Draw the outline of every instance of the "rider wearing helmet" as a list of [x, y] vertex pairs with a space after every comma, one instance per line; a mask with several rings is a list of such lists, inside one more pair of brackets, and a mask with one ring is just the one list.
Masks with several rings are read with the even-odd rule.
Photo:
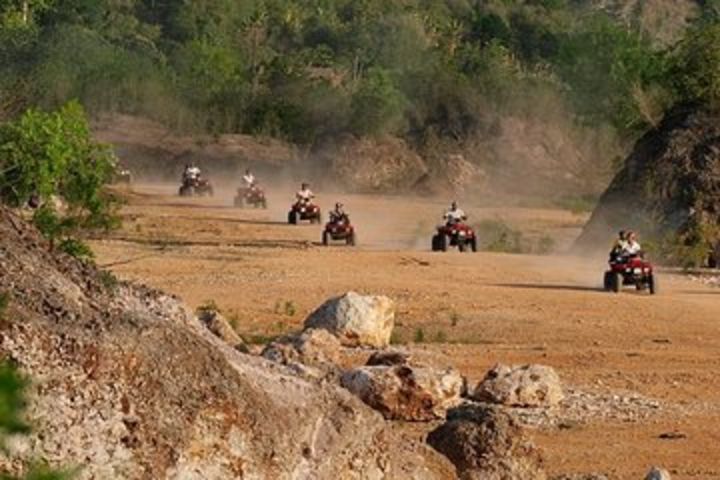
[[339, 202], [335, 204], [335, 208], [330, 213], [330, 223], [337, 223], [345, 221], [349, 221], [349, 217], [345, 211], [344, 212], [344, 207], [342, 203]]
[[183, 181], [188, 182], [186, 181], [191, 181], [199, 179], [201, 172], [199, 168], [193, 163], [191, 164], [186, 164], [183, 174]]
[[457, 201], [453, 201], [450, 208], [444, 215], [444, 219], [448, 226], [456, 224], [461, 222], [467, 219], [467, 217], [463, 210], [459, 209]]
[[296, 199], [299, 204], [307, 204], [311, 202], [314, 197], [314, 193], [309, 189], [309, 184], [305, 182], [301, 184], [301, 188], [296, 194]]

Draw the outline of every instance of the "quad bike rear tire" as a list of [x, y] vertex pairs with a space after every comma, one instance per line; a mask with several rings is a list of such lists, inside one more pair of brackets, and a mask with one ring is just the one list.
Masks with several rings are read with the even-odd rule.
[[261, 201], [261, 205], [262, 209], [267, 209], [267, 201], [268, 200], [264, 199]]
[[179, 190], [179, 196], [184, 197], [190, 197], [194, 196], [195, 192], [195, 190], [193, 186], [187, 185], [189, 186], [181, 186]]
[[477, 238], [472, 238], [472, 240], [470, 242], [471, 251], [473, 252], [477, 252]]
[[432, 237], [431, 244], [431, 251], [436, 252], [440, 250], [439, 243], [439, 235], [435, 235]]
[[356, 244], [356, 237], [355, 232], [351, 232], [346, 239], [346, 244], [349, 246], [355, 246]]
[[234, 206], [241, 209], [244, 208], [244, 200], [241, 195], [234, 198]]
[[294, 211], [290, 211], [288, 214], [288, 224], [295, 225], [297, 225], [298, 221], [298, 216], [296, 212]]
[[621, 289], [623, 283], [623, 279], [621, 274], [617, 273], [612, 273], [611, 276], [611, 291], [615, 293], [619, 293]]
[[322, 234], [322, 243], [324, 246], [328, 246], [329, 244], [329, 236], [327, 231], [324, 231]]
[[653, 274], [650, 274], [647, 281], [648, 290], [651, 295], [654, 295], [658, 293], [658, 281], [657, 277]]

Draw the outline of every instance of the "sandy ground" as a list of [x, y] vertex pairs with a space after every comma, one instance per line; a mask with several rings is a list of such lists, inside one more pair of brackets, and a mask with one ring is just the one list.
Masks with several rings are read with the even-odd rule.
[[[192, 306], [214, 301], [247, 339], [258, 340], [298, 328], [307, 314], [329, 297], [350, 290], [388, 295], [397, 301], [399, 309], [395, 339], [460, 370], [475, 384], [495, 362], [513, 363], [534, 362], [554, 366], [568, 385], [618, 395], [636, 393], [661, 403], [664, 407], [646, 419], [606, 419], [589, 413], [590, 422], [532, 430], [532, 435], [545, 452], [549, 473], [601, 472], [618, 479], [642, 478], [651, 465], [662, 465], [680, 479], [720, 479], [720, 289], [703, 286], [678, 275], [662, 275], [660, 294], [653, 297], [630, 290], [617, 295], [600, 291], [604, 258], [583, 259], [561, 254], [542, 256], [487, 253], [429, 253], [429, 239], [446, 202], [417, 198], [346, 195], [318, 192], [319, 202], [326, 211], [338, 198], [345, 203], [359, 232], [359, 247], [320, 246], [320, 226], [289, 226], [284, 222], [293, 191], [287, 188], [270, 197], [269, 210], [242, 210], [230, 208], [232, 192], [226, 191], [211, 199], [178, 199], [172, 186], [138, 185], [123, 210], [124, 228], [109, 238], [92, 242], [100, 263], [122, 277], [176, 293]], [[500, 219], [529, 236], [550, 235], [561, 250], [569, 244], [586, 218], [564, 211], [514, 208], [486, 208], [468, 202], [463, 205], [473, 220]], [[678, 431], [680, 439], [660, 439], [661, 434]]]

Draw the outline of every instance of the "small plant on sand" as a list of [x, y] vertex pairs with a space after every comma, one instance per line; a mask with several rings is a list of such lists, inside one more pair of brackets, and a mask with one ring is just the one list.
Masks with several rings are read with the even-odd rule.
[[220, 313], [221, 311], [218, 305], [214, 300], [207, 300], [196, 308], [196, 313], [198, 316], [205, 315], [211, 313]]
[[390, 340], [390, 344], [393, 345], [400, 345], [405, 343], [402, 336], [400, 331], [396, 329], [394, 329], [391, 334]]
[[282, 301], [278, 300], [275, 304], [273, 312], [276, 314], [282, 314], [291, 317], [295, 316], [297, 312], [297, 309], [293, 301], [289, 300]]
[[435, 334], [433, 338], [433, 342], [438, 343], [447, 343], [447, 334], [442, 330], [438, 330]]
[[450, 323], [452, 327], [456, 327], [460, 321], [461, 317], [459, 313], [455, 311], [452, 311], [450, 315]]
[[418, 327], [415, 331], [414, 338], [414, 342], [417, 343], [424, 343], [425, 341], [425, 332], [423, 328], [422, 327]]

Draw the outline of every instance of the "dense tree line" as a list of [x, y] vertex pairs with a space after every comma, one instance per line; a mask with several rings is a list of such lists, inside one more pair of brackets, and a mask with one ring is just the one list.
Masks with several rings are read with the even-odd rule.
[[344, 133], [360, 135], [395, 134], [418, 142], [430, 135], [460, 140], [475, 133], [487, 119], [487, 112], [522, 112], [551, 98], [585, 124], [608, 123], [624, 138], [631, 138], [654, 122], [670, 104], [691, 98], [717, 102], [720, 95], [720, 32], [717, 0], [707, 0], [686, 38], [676, 45], [660, 48], [647, 36], [593, 8], [589, 0], [199, 0], [0, 0], [0, 119], [15, 116], [30, 106], [54, 108], [76, 98], [91, 112], [116, 111], [144, 114], [178, 127], [216, 132], [242, 132], [271, 135], [306, 144]]

